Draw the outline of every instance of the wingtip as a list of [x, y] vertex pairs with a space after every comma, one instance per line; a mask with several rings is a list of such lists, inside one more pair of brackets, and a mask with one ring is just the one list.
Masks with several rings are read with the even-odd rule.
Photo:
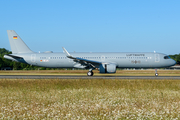
[[62, 47], [64, 52], [66, 55], [67, 56], [71, 56], [68, 52], [64, 47]]

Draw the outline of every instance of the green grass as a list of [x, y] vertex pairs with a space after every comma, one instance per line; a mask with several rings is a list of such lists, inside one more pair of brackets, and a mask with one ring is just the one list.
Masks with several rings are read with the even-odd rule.
[[63, 119], [180, 119], [180, 80], [125, 80], [113, 79], [109, 80], [105, 79], [86, 79], [88, 80], [80, 79], [40, 79], [36, 80], [14, 79], [0, 79], [0, 118], [7, 119], [25, 119], [23, 118], [32, 119], [56, 119], [54, 118]]

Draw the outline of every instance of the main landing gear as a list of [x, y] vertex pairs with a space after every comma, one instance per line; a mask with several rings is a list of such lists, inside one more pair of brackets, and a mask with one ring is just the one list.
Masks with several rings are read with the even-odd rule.
[[157, 69], [155, 69], [155, 75], [156, 77], [160, 74], [157, 73]]
[[87, 76], [93, 76], [94, 72], [93, 74], [93, 71], [88, 71], [87, 74]]

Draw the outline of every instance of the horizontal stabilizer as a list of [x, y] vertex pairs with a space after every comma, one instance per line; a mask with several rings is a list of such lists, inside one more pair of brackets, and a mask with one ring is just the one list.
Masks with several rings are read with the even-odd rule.
[[17, 59], [22, 59], [22, 57], [17, 56], [10, 54], [6, 55], [3, 56], [7, 56]]

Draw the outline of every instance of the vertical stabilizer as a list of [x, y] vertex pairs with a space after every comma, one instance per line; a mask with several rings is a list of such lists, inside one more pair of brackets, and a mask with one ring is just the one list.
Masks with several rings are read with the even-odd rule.
[[32, 52], [29, 48], [20, 37], [14, 30], [7, 30], [9, 40], [11, 48], [13, 54], [20, 53], [32, 53]]

